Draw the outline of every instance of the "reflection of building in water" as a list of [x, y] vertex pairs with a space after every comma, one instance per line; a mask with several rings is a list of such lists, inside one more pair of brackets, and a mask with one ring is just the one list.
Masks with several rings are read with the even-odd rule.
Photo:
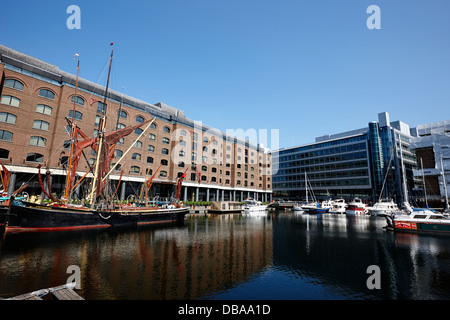
[[[92, 298], [115, 299], [197, 299], [212, 293], [230, 288], [257, 273], [272, 261], [272, 232], [270, 223], [261, 229], [261, 224], [254, 224], [249, 221], [228, 220], [225, 224], [218, 220], [196, 220], [189, 225], [189, 229], [164, 229], [153, 231], [118, 233], [111, 242], [104, 241], [98, 257], [91, 260], [98, 265], [86, 266], [94, 272], [89, 271], [89, 278], [84, 279], [86, 284], [91, 287], [86, 290], [86, 298], [93, 294]], [[103, 288], [104, 292], [95, 292], [97, 287]]]
[[[341, 219], [340, 215], [325, 215], [321, 217], [313, 215], [302, 215], [295, 220], [279, 217], [273, 219], [273, 265], [278, 268], [288, 270], [294, 279], [299, 278], [310, 284], [311, 288], [305, 286], [305, 290], [311, 290], [311, 300], [320, 289], [324, 292], [317, 297], [337, 297], [357, 299], [440, 299], [447, 296], [450, 291], [450, 254], [449, 239], [445, 237], [430, 237], [411, 234], [402, 234], [386, 233], [382, 228], [385, 224], [383, 220], [369, 217], [349, 217]], [[381, 278], [381, 290], [369, 290], [366, 285], [369, 275], [366, 269], [371, 265], [380, 266]]]

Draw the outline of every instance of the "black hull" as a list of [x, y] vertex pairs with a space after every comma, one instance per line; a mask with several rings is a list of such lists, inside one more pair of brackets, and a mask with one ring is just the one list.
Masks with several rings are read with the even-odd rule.
[[126, 212], [113, 210], [98, 211], [85, 209], [69, 208], [56, 208], [33, 204], [17, 205], [11, 205], [10, 213], [5, 213], [0, 215], [0, 225], [7, 226], [5, 230], [9, 233], [28, 232], [41, 232], [62, 231], [86, 229], [101, 228], [107, 228], [113, 226], [134, 226], [147, 224], [166, 223], [179, 223], [184, 222], [185, 215], [190, 211], [186, 208], [147, 210], [131, 210]]
[[122, 227], [125, 226], [132, 226], [162, 223], [180, 223], [184, 222], [185, 216], [190, 210], [187, 208], [177, 208], [175, 209], [168, 209], [146, 210], [136, 210], [124, 212], [118, 211], [109, 211], [101, 212], [100, 215], [104, 222], [109, 224], [112, 226]]
[[94, 211], [80, 209], [66, 208], [51, 208], [43, 206], [26, 206], [16, 205], [12, 204], [10, 210], [10, 214], [6, 215], [7, 219], [7, 227], [6, 231], [9, 233], [20, 232], [39, 232], [62, 231], [97, 228], [106, 228], [110, 226], [101, 219], [98, 213]]

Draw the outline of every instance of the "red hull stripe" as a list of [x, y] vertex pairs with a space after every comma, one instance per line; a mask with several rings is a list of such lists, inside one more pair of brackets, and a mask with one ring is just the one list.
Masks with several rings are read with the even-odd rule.
[[87, 229], [106, 228], [110, 227], [109, 223], [103, 225], [97, 225], [81, 226], [59, 227], [44, 227], [28, 228], [18, 227], [10, 226], [12, 227], [7, 227], [6, 232], [10, 233], [29, 232], [41, 232], [60, 231], [81, 230]]

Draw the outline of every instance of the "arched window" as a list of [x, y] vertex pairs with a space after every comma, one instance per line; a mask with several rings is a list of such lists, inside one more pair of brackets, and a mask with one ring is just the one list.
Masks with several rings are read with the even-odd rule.
[[150, 134], [149, 137], [150, 140], [155, 141], [156, 140], [156, 136], [154, 134]]
[[82, 116], [83, 116], [81, 112], [77, 111], [75, 111], [75, 116], [73, 117], [73, 110], [70, 110], [69, 113], [68, 118], [72, 119], [72, 116], [74, 119], [81, 120], [82, 120]]
[[136, 135], [140, 135], [143, 131], [144, 130], [140, 128], [136, 128], [134, 131], [134, 132]]
[[152, 145], [148, 145], [148, 151], [150, 152], [154, 152], [155, 151], [155, 147]]
[[163, 160], [162, 158], [161, 163], [163, 166], [167, 166], [168, 164], [168, 160], [164, 159]]
[[126, 119], [128, 115], [126, 114], [128, 113], [123, 110], [118, 110], [118, 117]]
[[47, 131], [49, 130], [49, 123], [45, 121], [41, 120], [34, 120], [32, 128], [35, 129]]
[[165, 126], [163, 129], [163, 132], [166, 133], [170, 133], [170, 131], [171, 131], [169, 127]]
[[43, 97], [49, 99], [54, 100], [55, 94], [51, 91], [47, 89], [40, 89], [39, 94], [40, 97]]
[[162, 142], [162, 143], [167, 144], [171, 143], [170, 142], [170, 139], [166, 137], [163, 137]]
[[137, 153], [133, 153], [132, 155], [132, 159], [135, 160], [136, 160], [140, 161], [141, 159], [141, 154]]
[[3, 122], [11, 124], [15, 124], [16, 122], [16, 116], [12, 114], [4, 112], [0, 112], [0, 122]]
[[124, 152], [118, 149], [115, 149], [115, 150], [114, 154], [116, 158], [118, 158], [122, 157], [123, 153]]
[[179, 162], [178, 163], [178, 167], [183, 168], [185, 167], [185, 163], [181, 161]]
[[8, 159], [9, 157], [9, 150], [4, 149], [0, 148], [0, 159]]
[[[84, 106], [85, 101], [82, 97], [78, 96], [76, 98], [76, 104], [81, 105], [79, 106]], [[71, 103], [73, 104], [75, 100], [75, 96], [72, 96], [71, 99]]]
[[141, 116], [136, 116], [136, 122], [141, 123], [145, 122], [145, 119]]
[[159, 177], [167, 177], [167, 171], [160, 171], [160, 173]]
[[39, 136], [32, 136], [31, 135], [29, 144], [34, 146], [38, 146], [45, 147], [46, 145], [47, 139], [44, 138]]
[[7, 95], [3, 95], [0, 102], [3, 104], [4, 104], [15, 107], [19, 107], [20, 103], [20, 99], [17, 98], [13, 96]]
[[41, 104], [37, 104], [36, 111], [38, 113], [46, 114], [47, 115], [51, 115], [52, 113], [52, 108], [49, 106]]
[[136, 166], [131, 166], [130, 171], [130, 173], [140, 173], [140, 167]]
[[28, 153], [26, 159], [27, 162], [37, 162], [42, 163], [43, 161], [43, 155], [38, 153]]
[[180, 136], [186, 136], [187, 134], [185, 130], [181, 130], [180, 132]]
[[162, 154], [168, 155], [169, 154], [169, 150], [165, 148], [162, 148]]
[[147, 163], [154, 163], [154, 161], [153, 157], [147, 157]]
[[15, 89], [21, 91], [23, 90], [23, 83], [17, 80], [13, 79], [9, 79], [5, 80], [4, 86], [7, 87]]
[[0, 130], [0, 140], [7, 141], [12, 141], [13, 133], [5, 130]]
[[157, 127], [157, 125], [153, 122], [150, 126], [151, 129], [156, 129]]
[[141, 150], [142, 146], [142, 142], [141, 141], [137, 141], [134, 143], [134, 147], [136, 148], [140, 148]]
[[121, 123], [117, 123], [116, 130], [118, 130], [126, 127], [125, 124]]

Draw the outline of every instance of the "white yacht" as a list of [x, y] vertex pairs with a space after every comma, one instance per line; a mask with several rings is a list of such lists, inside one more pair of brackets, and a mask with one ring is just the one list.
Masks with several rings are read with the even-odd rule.
[[368, 208], [369, 213], [374, 216], [380, 216], [391, 215], [391, 214], [399, 211], [399, 209], [396, 203], [395, 204], [391, 198], [388, 202], [388, 200], [381, 200], [377, 202], [371, 207]]
[[246, 200], [245, 200], [243, 205], [242, 208], [244, 211], [245, 212], [249, 213], [254, 212], [259, 212], [266, 211], [267, 207], [267, 205], [263, 205], [262, 202], [254, 200], [255, 199], [249, 198]]
[[345, 214], [345, 213], [347, 206], [344, 199], [336, 199], [331, 201], [331, 207], [329, 212], [332, 213]]
[[348, 215], [354, 215], [363, 214], [367, 214], [368, 212], [367, 204], [364, 204], [360, 198], [354, 198], [354, 200], [348, 204], [345, 213]]

